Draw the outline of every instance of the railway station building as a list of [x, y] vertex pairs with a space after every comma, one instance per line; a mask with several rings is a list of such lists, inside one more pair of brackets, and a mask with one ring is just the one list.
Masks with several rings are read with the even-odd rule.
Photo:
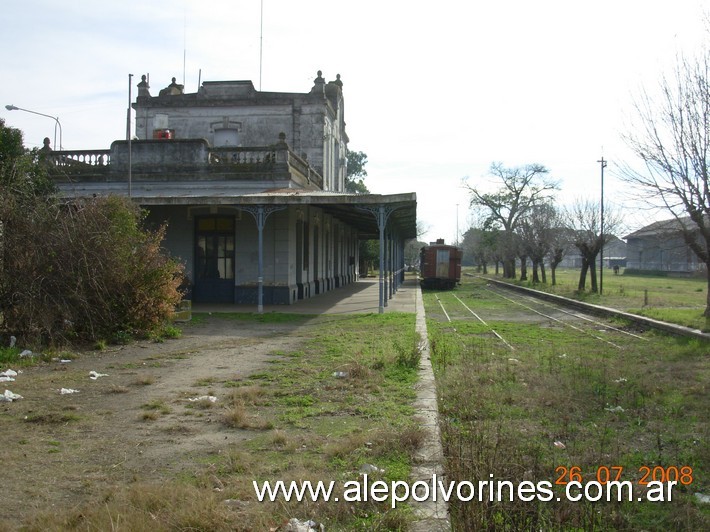
[[141, 78], [132, 107], [135, 113], [135, 133], [124, 140], [117, 140], [106, 150], [46, 151], [60, 194], [76, 199], [107, 195], [126, 195], [148, 211], [147, 222], [155, 226], [167, 223], [165, 248], [184, 264], [192, 301], [208, 303], [256, 304], [261, 312], [264, 304], [292, 304], [358, 281], [359, 240], [380, 239], [380, 312], [403, 280], [405, 240], [416, 237], [416, 194], [348, 194], [345, 189], [348, 142], [344, 112], [343, 84], [339, 76], [327, 83], [319, 71], [308, 93], [258, 92], [251, 81], [204, 81], [196, 93], [187, 94], [175, 80], [153, 96], [147, 75]]

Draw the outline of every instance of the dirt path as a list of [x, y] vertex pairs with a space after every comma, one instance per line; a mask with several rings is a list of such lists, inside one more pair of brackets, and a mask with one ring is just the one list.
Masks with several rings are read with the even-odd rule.
[[[211, 394], [217, 396], [217, 404], [229, 396], [229, 384], [261, 370], [281, 352], [297, 349], [307, 334], [300, 325], [248, 323], [213, 317], [200, 324], [186, 327], [181, 338], [163, 343], [141, 342], [100, 352], [87, 352], [68, 363], [57, 362], [24, 369], [14, 382], [0, 383], [3, 388], [22, 395], [23, 399], [10, 403], [0, 403], [0, 463], [2, 467], [3, 487], [0, 499], [0, 525], [16, 526], [19, 518], [35, 509], [60, 508], [80, 503], [118, 483], [165, 478], [197, 470], [201, 459], [249, 436], [246, 431], [224, 428], [221, 408], [200, 408], [188, 399]], [[78, 394], [60, 395], [60, 388], [78, 389]], [[90, 370], [108, 375], [94, 380], [89, 379]]]

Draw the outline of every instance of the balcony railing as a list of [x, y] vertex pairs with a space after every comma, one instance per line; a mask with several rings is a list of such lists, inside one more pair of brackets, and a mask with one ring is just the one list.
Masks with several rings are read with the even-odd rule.
[[251, 147], [247, 148], [237, 147], [219, 147], [209, 149], [209, 164], [234, 165], [271, 165], [277, 161], [276, 155], [277, 151], [270, 147]]
[[[239, 179], [240, 174], [246, 179], [273, 179], [277, 174], [300, 182], [322, 188], [323, 180], [319, 172], [304, 159], [293, 153], [284, 141], [271, 146], [255, 147], [211, 147], [204, 139], [174, 139], [170, 140], [150, 140], [134, 141], [131, 151], [131, 163], [135, 179], [152, 179], [169, 175], [178, 180], [186, 180], [191, 175], [197, 176], [225, 174], [230, 179]], [[82, 150], [45, 152], [43, 156], [59, 180], [76, 178], [85, 181], [97, 180], [102, 181], [123, 180], [128, 169], [129, 158], [127, 141], [115, 141], [109, 150]]]
[[77, 150], [69, 151], [65, 150], [61, 151], [48, 152], [42, 156], [52, 165], [60, 167], [70, 167], [78, 170], [82, 167], [104, 167], [109, 165], [111, 160], [111, 150]]

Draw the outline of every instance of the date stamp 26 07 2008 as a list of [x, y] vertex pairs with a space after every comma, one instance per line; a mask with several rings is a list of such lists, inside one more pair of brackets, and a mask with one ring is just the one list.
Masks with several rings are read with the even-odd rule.
[[[558, 466], [555, 470], [557, 477], [554, 484], [564, 486], [568, 500], [579, 500], [584, 497], [589, 500], [599, 500], [605, 490], [607, 499], [613, 500], [611, 492], [615, 491], [617, 500], [667, 502], [672, 501], [672, 488], [678, 485], [688, 486], [693, 483], [693, 468], [689, 466], [644, 466], [638, 467], [638, 474], [633, 481], [623, 479], [625, 468], [621, 466], [600, 466], [585, 476], [580, 466]], [[635, 490], [640, 490], [643, 496], [634, 495]], [[577, 495], [573, 495], [573, 489], [577, 490]]]

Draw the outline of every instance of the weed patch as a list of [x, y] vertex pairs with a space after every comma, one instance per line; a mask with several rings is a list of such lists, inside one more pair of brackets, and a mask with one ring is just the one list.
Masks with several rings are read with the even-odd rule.
[[[556, 496], [563, 500], [495, 503], [485, 500], [451, 504], [450, 509], [454, 528], [469, 530], [627, 529], [631, 530], [706, 529], [710, 525], [708, 513], [693, 502], [693, 492], [706, 493], [710, 485], [701, 473], [689, 485], [680, 485], [674, 491], [672, 503], [590, 503], [565, 501], [561, 485], [555, 485], [561, 468], [578, 467], [584, 479], [595, 479], [600, 467], [623, 466], [623, 479], [638, 484], [642, 467], [689, 467], [700, 473], [710, 467], [710, 425], [705, 413], [710, 407], [706, 384], [710, 378], [706, 347], [697, 341], [681, 340], [654, 333], [646, 333], [649, 342], [615, 334], [613, 341], [621, 350], [588, 334], [567, 328], [545, 326], [545, 322], [532, 320], [504, 321], [487, 318], [487, 322], [515, 348], [514, 352], [496, 338], [479, 334], [486, 329], [479, 323], [456, 318], [453, 323], [430, 320], [429, 329], [442, 423], [441, 430], [448, 478], [455, 481], [489, 480], [552, 482]], [[459, 287], [462, 300], [468, 291], [480, 291], [480, 280]], [[427, 302], [436, 313], [436, 300]]]

